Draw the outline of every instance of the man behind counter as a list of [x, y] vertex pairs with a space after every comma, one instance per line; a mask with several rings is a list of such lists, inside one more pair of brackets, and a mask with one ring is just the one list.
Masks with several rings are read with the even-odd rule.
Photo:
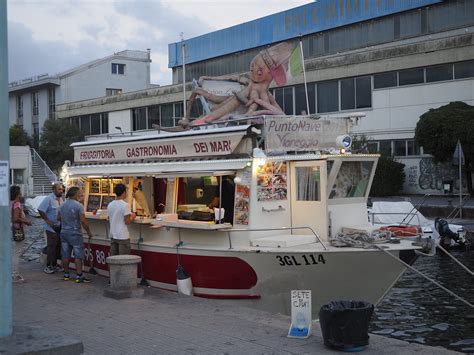
[[110, 256], [130, 254], [131, 250], [129, 233], [127, 225], [129, 225], [136, 217], [135, 213], [131, 212], [129, 204], [125, 201], [127, 196], [126, 191], [126, 186], [123, 184], [117, 184], [114, 189], [117, 199], [113, 201], [108, 205], [107, 210], [110, 226], [111, 245], [110, 252]]

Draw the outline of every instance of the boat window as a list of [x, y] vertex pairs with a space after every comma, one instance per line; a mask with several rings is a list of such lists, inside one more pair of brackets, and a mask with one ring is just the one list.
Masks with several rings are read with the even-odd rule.
[[296, 173], [297, 195], [297, 200], [302, 201], [320, 201], [320, 167], [296, 167]]
[[329, 198], [332, 199], [341, 198], [364, 197], [366, 193], [371, 172], [373, 165], [373, 161], [343, 161], [340, 168], [330, 194]]
[[[178, 191], [177, 213], [179, 219], [203, 221], [214, 221], [214, 209], [220, 207], [224, 209], [224, 222], [233, 223], [234, 200], [235, 194], [235, 186], [232, 176], [225, 176], [221, 177], [211, 176], [205, 176], [203, 177], [185, 177], [179, 178]], [[222, 202], [219, 198], [219, 184], [222, 184], [221, 192]]]

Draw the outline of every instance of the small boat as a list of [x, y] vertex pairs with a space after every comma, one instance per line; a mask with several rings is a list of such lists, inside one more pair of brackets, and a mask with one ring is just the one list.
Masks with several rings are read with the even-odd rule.
[[462, 225], [453, 224], [449, 223], [443, 219], [438, 218], [431, 220], [427, 218], [409, 201], [374, 201], [368, 210], [369, 216], [369, 220], [373, 226], [382, 230], [388, 230], [394, 233], [397, 237], [414, 239], [418, 237], [428, 238], [432, 238], [436, 245], [441, 245], [445, 247], [463, 247], [467, 244], [465, 230]]
[[346, 153], [352, 118], [318, 118], [303, 116], [264, 116], [234, 125], [226, 123], [224, 127], [198, 127], [182, 132], [146, 132], [74, 143], [74, 164], [66, 162], [61, 176], [68, 186], [82, 186], [85, 191], [86, 216], [90, 222], [93, 238], [85, 241], [87, 267], [93, 267], [102, 275], [108, 275], [106, 261], [110, 245], [106, 205], [113, 199], [113, 188], [118, 182], [129, 185], [127, 200], [139, 217], [129, 226], [133, 253], [142, 257], [138, 275], [152, 286], [177, 292], [176, 271], [180, 265], [191, 276], [194, 296], [234, 300], [256, 308], [288, 314], [291, 308], [290, 297], [291, 290], [312, 290], [313, 314], [316, 319], [320, 306], [334, 300], [355, 299], [377, 304], [407, 268], [403, 262], [412, 263], [416, 257], [414, 251], [421, 248], [407, 240], [385, 244], [383, 248], [334, 247], [330, 241], [337, 235], [351, 229], [369, 230], [366, 205], [379, 155]]

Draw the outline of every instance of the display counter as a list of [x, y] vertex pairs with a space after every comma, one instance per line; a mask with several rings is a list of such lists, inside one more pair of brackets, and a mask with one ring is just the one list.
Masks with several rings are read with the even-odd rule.
[[228, 229], [232, 228], [232, 224], [228, 223], [216, 224], [212, 222], [204, 222], [184, 220], [177, 221], [155, 221], [151, 228], [159, 228], [163, 227], [184, 229], [205, 230], [217, 230]]

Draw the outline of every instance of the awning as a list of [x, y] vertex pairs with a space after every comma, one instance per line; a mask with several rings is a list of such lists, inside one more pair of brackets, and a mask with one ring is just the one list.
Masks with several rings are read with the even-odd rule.
[[211, 160], [179, 161], [151, 163], [130, 163], [108, 164], [97, 164], [74, 166], [68, 167], [68, 174], [70, 178], [79, 177], [111, 177], [134, 176], [154, 176], [158, 177], [189, 176], [219, 176], [232, 174], [237, 170], [243, 169], [251, 163], [251, 158], [246, 159], [233, 159]]

